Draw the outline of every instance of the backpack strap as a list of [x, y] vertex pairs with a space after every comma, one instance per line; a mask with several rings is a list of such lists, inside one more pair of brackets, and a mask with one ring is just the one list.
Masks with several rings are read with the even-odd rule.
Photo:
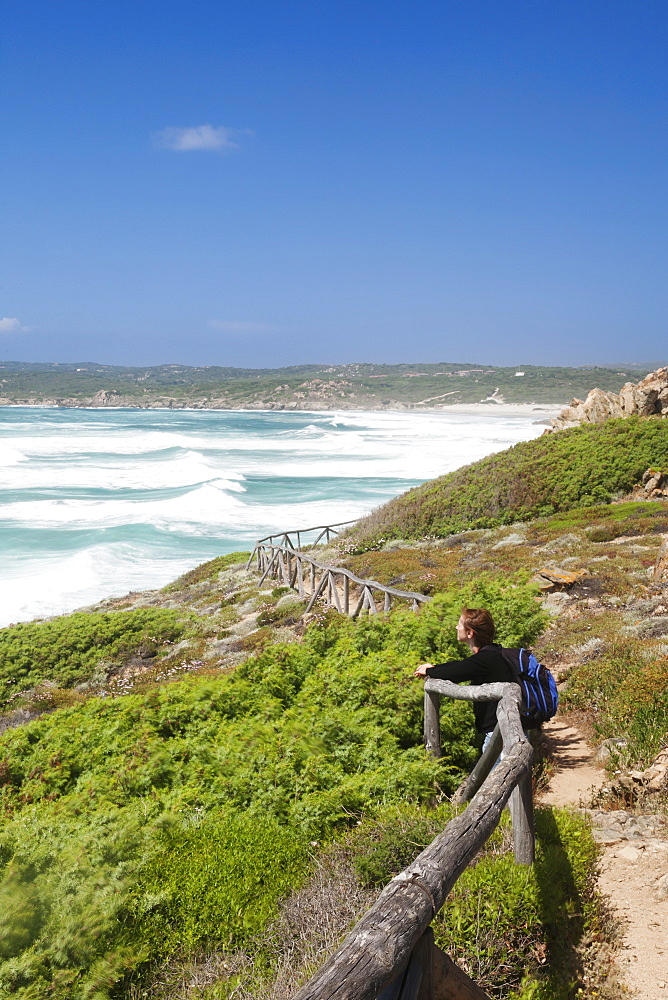
[[500, 651], [511, 671], [513, 682], [521, 686], [521, 669], [523, 648], [517, 649], [508, 649], [501, 646]]

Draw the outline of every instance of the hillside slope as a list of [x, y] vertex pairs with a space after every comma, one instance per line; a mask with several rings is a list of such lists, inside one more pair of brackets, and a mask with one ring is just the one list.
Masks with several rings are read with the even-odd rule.
[[[458, 656], [453, 630], [463, 602], [491, 607], [506, 645], [534, 642], [541, 658], [570, 683], [563, 701], [606, 738], [626, 737], [612, 767], [646, 768], [668, 732], [667, 618], [662, 589], [650, 581], [668, 519], [665, 502], [608, 504], [550, 516], [522, 527], [471, 530], [445, 542], [421, 540], [347, 558], [357, 573], [436, 595], [418, 616], [406, 609], [353, 622], [323, 608], [302, 620], [303, 603], [284, 587], [263, 587], [236, 553], [197, 567], [163, 590], [130, 595], [60, 619], [0, 630], [0, 664], [9, 730], [0, 734], [0, 997], [108, 998], [284, 1000], [326, 955], [380, 889], [432, 839], [452, 813], [446, 797], [475, 756], [467, 705], [444, 705], [441, 724], [448, 755], [437, 763], [426, 757], [421, 744], [422, 690], [411, 674], [416, 661]], [[610, 1000], [619, 995], [601, 990], [592, 958], [607, 929], [593, 879], [596, 851], [586, 819], [548, 808], [537, 812], [538, 858], [530, 873], [512, 863], [505, 823], [460, 881], [434, 925], [437, 942], [493, 996], [518, 1000], [572, 1000], [576, 988]], [[541, 598], [527, 579], [535, 568], [552, 562], [584, 573], [570, 591]], [[639, 793], [617, 779], [610, 804]], [[332, 548], [317, 554], [324, 563], [337, 558]]]
[[104, 365], [88, 362], [61, 364], [3, 362], [0, 366], [0, 404], [160, 408], [318, 410], [335, 409], [439, 409], [454, 403], [477, 403], [490, 397], [510, 403], [566, 403], [571, 397], [584, 395], [595, 386], [618, 393], [631, 372], [607, 368], [576, 368], [525, 366], [519, 378], [515, 368], [459, 363], [381, 365], [377, 364], [307, 365], [275, 369], [238, 369], [212, 366], [192, 367], [177, 365], [137, 368]]
[[616, 495], [629, 492], [649, 466], [668, 466], [668, 422], [655, 418], [645, 419], [630, 417], [592, 426], [582, 426], [522, 443], [421, 485], [392, 500], [363, 519], [348, 533], [352, 547], [360, 551], [384, 540], [396, 538], [442, 537], [471, 528], [491, 527], [586, 506], [607, 502]]

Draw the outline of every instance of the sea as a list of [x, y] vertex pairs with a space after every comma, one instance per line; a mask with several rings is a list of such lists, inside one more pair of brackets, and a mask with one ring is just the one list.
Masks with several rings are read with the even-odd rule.
[[278, 531], [351, 521], [414, 485], [544, 432], [545, 412], [506, 412], [502, 406], [461, 412], [325, 412], [80, 409], [41, 407], [0, 407], [0, 626], [68, 612], [112, 596], [163, 586], [188, 569], [218, 555], [252, 548], [255, 540]]

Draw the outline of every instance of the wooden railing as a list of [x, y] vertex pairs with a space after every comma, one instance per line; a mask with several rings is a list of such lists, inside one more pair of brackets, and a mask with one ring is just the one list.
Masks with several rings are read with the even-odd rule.
[[490, 1000], [486, 994], [434, 944], [430, 924], [456, 882], [495, 829], [505, 805], [509, 802], [513, 821], [515, 861], [529, 865], [534, 858], [533, 811], [531, 788], [532, 747], [522, 728], [519, 712], [521, 695], [518, 685], [506, 683], [461, 688], [447, 681], [428, 679], [425, 683], [425, 743], [431, 755], [440, 756], [439, 704], [442, 696], [474, 701], [497, 700], [497, 725], [493, 739], [475, 769], [459, 791], [458, 800], [470, 802], [414, 861], [390, 882], [346, 938], [338, 950], [292, 1000]]
[[[256, 541], [256, 546], [263, 545], [271, 546], [275, 544], [274, 540], [279, 538], [278, 545], [290, 547], [299, 551], [302, 546], [302, 538], [308, 547], [316, 546], [324, 539], [326, 543], [340, 534], [340, 529], [356, 522], [352, 520], [331, 525], [323, 525], [310, 528], [279, 532]], [[306, 536], [319, 532], [314, 539], [308, 540]], [[246, 567], [250, 567], [254, 554], [252, 553]]]
[[374, 580], [363, 580], [345, 568], [322, 564], [301, 549], [302, 538], [310, 532], [320, 532], [314, 545], [325, 536], [329, 540], [342, 525], [354, 522], [343, 522], [339, 524], [277, 534], [258, 541], [247, 563], [247, 569], [256, 561], [257, 572], [261, 574], [260, 586], [268, 576], [277, 580], [285, 586], [295, 589], [301, 598], [309, 598], [305, 613], [310, 612], [317, 600], [355, 619], [364, 609], [371, 614], [390, 611], [393, 600], [407, 601], [415, 611], [422, 604], [432, 600], [429, 596], [416, 592], [404, 591], [384, 585]]

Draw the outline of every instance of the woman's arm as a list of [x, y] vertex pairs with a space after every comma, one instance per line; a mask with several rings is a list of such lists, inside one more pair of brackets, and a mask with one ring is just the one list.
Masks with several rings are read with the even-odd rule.
[[439, 679], [449, 680], [458, 683], [466, 681], [474, 681], [480, 677], [480, 666], [476, 654], [461, 660], [452, 660], [442, 664], [422, 663], [414, 670], [414, 676], [422, 678], [429, 676]]

